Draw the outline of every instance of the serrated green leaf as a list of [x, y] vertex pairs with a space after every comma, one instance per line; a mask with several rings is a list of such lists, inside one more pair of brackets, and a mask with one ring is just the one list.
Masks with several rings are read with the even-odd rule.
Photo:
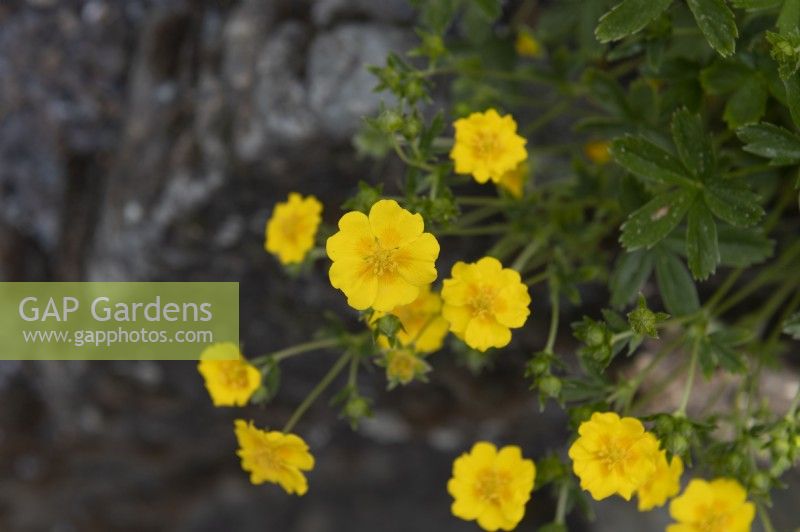
[[666, 252], [660, 252], [655, 262], [656, 280], [663, 303], [668, 312], [676, 316], [681, 316], [697, 311], [700, 307], [698, 294], [694, 283], [687, 269], [677, 255]]
[[693, 114], [684, 108], [674, 112], [671, 127], [672, 136], [679, 156], [684, 166], [697, 176], [704, 177], [710, 174], [715, 165], [713, 151], [710, 141], [710, 137], [704, 133], [702, 123], [699, 115]]
[[616, 308], [621, 308], [627, 305], [639, 291], [642, 285], [651, 275], [653, 268], [653, 254], [644, 250], [638, 250], [621, 254], [617, 260], [609, 280], [609, 287], [611, 295], [611, 305]]
[[766, 214], [759, 203], [759, 196], [750, 190], [736, 186], [732, 183], [717, 182], [709, 185], [704, 191], [704, 199], [706, 204], [717, 217], [737, 227], [748, 227], [754, 225]]
[[617, 40], [637, 32], [641, 30], [668, 8], [673, 0], [624, 0], [601, 17], [595, 32], [596, 36], [600, 42], [607, 42]]
[[734, 15], [723, 0], [686, 0], [694, 16], [696, 23], [712, 48], [724, 57], [732, 55], [735, 51], [736, 40], [738, 33]]
[[716, 267], [720, 260], [720, 255], [718, 245], [717, 227], [712, 214], [701, 199], [694, 202], [687, 215], [686, 249], [689, 268], [695, 279], [704, 280], [716, 271]]
[[627, 136], [613, 141], [611, 146], [610, 151], [616, 162], [635, 175], [650, 183], [686, 185], [692, 182], [687, 175], [688, 173], [679, 160], [669, 153], [648, 141], [639, 137]]
[[745, 144], [743, 150], [766, 158], [772, 159], [774, 164], [794, 164], [800, 161], [800, 137], [786, 129], [769, 123], [760, 123], [760, 124], [745, 126], [737, 131], [738, 136]]
[[750, 228], [739, 228], [727, 225], [720, 225], [718, 229], [718, 236], [720, 260], [721, 265], [736, 267], [747, 267], [762, 262], [773, 255], [774, 248], [774, 241], [766, 237], [761, 230]]
[[724, 119], [730, 129], [735, 129], [741, 126], [758, 122], [763, 116], [765, 112], [768, 95], [767, 89], [758, 77], [753, 76], [745, 79], [741, 85], [732, 95], [726, 104], [723, 116]]
[[696, 190], [682, 189], [661, 194], [630, 215], [628, 219], [622, 226], [622, 235], [620, 239], [623, 246], [630, 251], [645, 247], [650, 248], [669, 234], [682, 220], [689, 208], [696, 194]]

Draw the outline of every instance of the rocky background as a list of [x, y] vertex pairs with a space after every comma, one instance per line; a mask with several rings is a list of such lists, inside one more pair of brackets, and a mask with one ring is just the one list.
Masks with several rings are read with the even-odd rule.
[[[352, 318], [341, 297], [328, 285], [322, 264], [309, 276], [290, 281], [262, 247], [264, 225], [272, 205], [294, 190], [316, 194], [326, 204], [326, 222], [338, 219], [338, 207], [361, 179], [396, 176], [401, 167], [358, 161], [349, 140], [364, 116], [374, 112], [380, 101], [365, 65], [382, 63], [388, 50], [403, 50], [414, 42], [413, 13], [404, 0], [5, 0], [0, 3], [0, 280], [229, 280], [242, 282], [242, 339], [249, 354], [266, 352], [308, 339], [326, 309]], [[364, 376], [364, 392], [376, 398], [376, 415], [355, 434], [323, 400], [298, 427], [318, 457], [308, 496], [289, 497], [274, 486], [251, 487], [234, 454], [233, 418], [243, 415], [263, 425], [281, 425], [331, 363], [333, 354], [322, 352], [286, 362], [281, 393], [268, 407], [237, 411], [213, 408], [192, 362], [43, 363], [0, 362], [0, 531], [279, 531], [283, 532], [464, 531], [477, 529], [450, 516], [445, 486], [453, 458], [480, 438], [523, 445], [527, 456], [540, 456], [566, 439], [564, 420], [556, 409], [541, 411], [520, 376], [525, 354], [511, 352], [478, 378], [445, 353], [438, 356], [431, 383], [387, 393], [380, 373]], [[663, 513], [642, 522], [613, 503], [598, 507], [602, 524], [591, 530], [654, 530]], [[548, 493], [536, 493], [521, 531], [551, 519], [554, 505]], [[530, 346], [542, 340], [536, 323], [527, 332]], [[542, 311], [541, 298], [534, 294], [534, 313]], [[575, 521], [573, 530], [590, 530], [588, 525]]]

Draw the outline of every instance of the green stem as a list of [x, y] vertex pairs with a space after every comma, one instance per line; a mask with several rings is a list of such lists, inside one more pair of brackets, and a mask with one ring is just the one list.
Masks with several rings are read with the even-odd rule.
[[524, 280], [523, 283], [528, 286], [532, 286], [541, 282], [547, 279], [549, 274], [546, 270]]
[[538, 119], [534, 121], [525, 128], [524, 133], [526, 136], [530, 136], [549, 123], [562, 115], [571, 104], [571, 101], [565, 100], [553, 106], [546, 112], [541, 115]]
[[445, 229], [438, 231], [438, 236], [472, 236], [498, 234], [504, 233], [509, 230], [508, 224], [493, 224], [481, 227], [455, 228], [449, 229]]
[[455, 198], [457, 203], [460, 205], [470, 205], [474, 206], [493, 205], [501, 208], [508, 205], [512, 202], [505, 198], [477, 196], [460, 196]]
[[395, 138], [393, 144], [395, 152], [400, 159], [406, 164], [432, 173], [435, 169], [434, 167], [423, 162], [413, 160], [407, 155], [398, 141]]
[[628, 338], [634, 335], [634, 333], [631, 329], [627, 331], [621, 332], [613, 335], [611, 339], [611, 344], [613, 345], [621, 340], [627, 339]]
[[766, 509], [762, 503], [757, 503], [759, 516], [764, 532], [775, 532], [775, 529], [772, 523], [768, 513]]
[[693, 345], [687, 379], [680, 405], [673, 415], [685, 417], [695, 377], [697, 362], [698, 364], [699, 352], [699, 340], [695, 340]]
[[551, 302], [551, 315], [550, 326], [546, 344], [544, 351], [552, 354], [554, 345], [556, 339], [559, 323], [559, 306], [560, 302], [559, 294], [557, 290], [551, 287], [551, 294], [550, 298]]
[[252, 365], [260, 365], [266, 363], [271, 360], [278, 362], [296, 355], [319, 349], [322, 349], [338, 345], [339, 340], [335, 338], [327, 338], [313, 341], [300, 344], [257, 357], [249, 361]]
[[284, 427], [283, 432], [287, 433], [291, 431], [307, 410], [327, 388], [345, 367], [352, 356], [350, 353], [343, 353], [340, 357], [323, 378], [304, 400], [295, 410], [291, 417]]
[[534, 255], [543, 244], [545, 239], [543, 238], [538, 238], [530, 241], [523, 249], [512, 264], [510, 268], [518, 272], [522, 272], [530, 258]]
[[471, 226], [488, 218], [494, 215], [502, 209], [499, 205], [485, 205], [472, 210], [459, 218], [458, 223], [458, 227], [466, 227]]
[[359, 357], [354, 354], [351, 358], [349, 370], [348, 380], [348, 384], [352, 389], [356, 388], [357, 384], [358, 371], [359, 363]]
[[567, 481], [562, 481], [559, 491], [556, 510], [555, 521], [556, 524], [564, 525], [565, 523], [567, 501], [569, 490], [569, 485]]

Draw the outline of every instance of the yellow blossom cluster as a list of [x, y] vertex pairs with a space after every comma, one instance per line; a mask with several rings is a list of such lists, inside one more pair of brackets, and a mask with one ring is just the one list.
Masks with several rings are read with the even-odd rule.
[[[397, 338], [403, 347], [413, 346], [418, 352], [429, 353], [439, 349], [447, 329], [474, 349], [484, 351], [491, 347], [504, 347], [511, 341], [510, 329], [523, 326], [529, 314], [530, 295], [518, 272], [502, 266], [498, 260], [487, 256], [474, 263], [457, 262], [449, 278], [445, 280], [440, 294], [433, 292], [429, 285], [437, 276], [435, 262], [439, 253], [439, 244], [434, 236], [425, 232], [422, 217], [403, 209], [394, 200], [380, 200], [373, 205], [368, 216], [359, 212], [346, 213], [339, 221], [339, 231], [327, 240], [327, 252], [333, 263], [329, 272], [331, 284], [342, 291], [353, 308], [360, 310], [371, 308], [375, 311], [371, 323], [389, 312], [398, 317], [403, 327]], [[389, 347], [384, 338], [382, 347]]]
[[588, 491], [595, 500], [602, 500], [617, 493], [628, 501], [637, 492], [639, 497], [639, 509], [645, 510], [664, 505], [668, 497], [678, 494], [683, 467], [679, 457], [675, 456], [669, 464], [657, 438], [645, 429], [640, 420], [630, 417], [621, 417], [613, 412], [596, 412], [586, 421], [581, 424], [578, 430], [579, 437], [571, 446], [568, 453], [573, 462], [573, 470], [580, 479], [582, 488]]

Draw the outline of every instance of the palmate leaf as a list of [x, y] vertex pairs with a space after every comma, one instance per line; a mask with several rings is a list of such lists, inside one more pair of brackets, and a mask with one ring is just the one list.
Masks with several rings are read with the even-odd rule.
[[733, 12], [729, 9], [724, 0], [686, 0], [694, 16], [696, 23], [712, 48], [724, 57], [731, 56], [735, 51], [736, 40], [738, 32]]
[[595, 34], [599, 41], [603, 43], [621, 39], [641, 30], [668, 8], [673, 0], [624, 0], [600, 18]]
[[630, 251], [644, 247], [649, 248], [653, 246], [668, 235], [683, 219], [691, 205], [697, 193], [695, 189], [681, 189], [664, 193], [657, 196], [645, 205], [630, 215], [628, 219], [622, 226], [622, 234], [620, 240], [623, 246]]

